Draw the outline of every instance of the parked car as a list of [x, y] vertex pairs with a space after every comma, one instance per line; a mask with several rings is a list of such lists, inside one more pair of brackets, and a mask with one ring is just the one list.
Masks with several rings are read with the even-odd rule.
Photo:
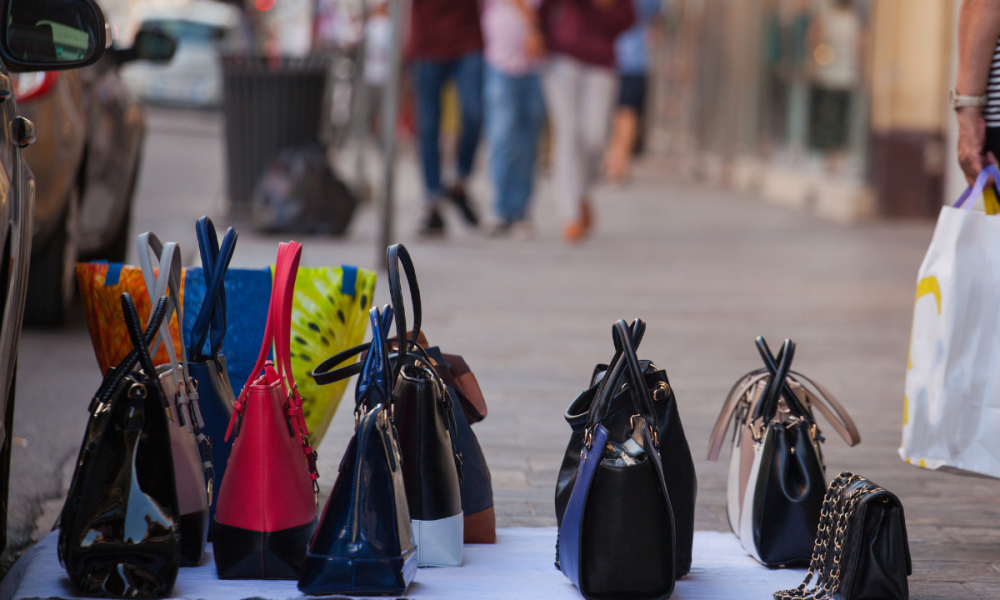
[[222, 101], [222, 75], [220, 58], [222, 54], [247, 50], [250, 46], [249, 28], [241, 10], [232, 4], [195, 0], [184, 4], [152, 7], [141, 16], [140, 32], [163, 32], [178, 40], [178, 49], [172, 60], [165, 64], [138, 63], [123, 69], [123, 78], [131, 90], [145, 102], [160, 104], [199, 107], [215, 107]]
[[136, 45], [128, 49], [112, 49], [93, 65], [74, 71], [27, 72], [11, 75], [16, 99], [22, 114], [34, 122], [47, 124], [39, 127], [37, 141], [22, 154], [37, 178], [34, 217], [34, 240], [24, 321], [27, 325], [56, 326], [62, 324], [75, 292], [75, 264], [78, 259], [101, 259], [123, 262], [128, 245], [132, 202], [140, 169], [144, 129], [143, 109], [121, 80], [120, 66], [134, 61], [161, 62], [169, 60], [177, 45], [163, 33], [144, 32], [136, 36]]
[[[34, 122], [19, 115], [9, 72], [60, 70], [86, 66], [99, 60], [104, 54], [108, 37], [102, 13], [92, 0], [0, 0], [0, 46], [0, 105], [6, 126], [0, 129], [0, 142], [5, 148], [0, 154], [0, 307], [0, 412], [3, 416], [0, 441], [0, 550], [6, 545], [7, 496], [12, 435], [17, 348], [25, 299], [32, 242], [32, 218], [35, 184], [34, 178], [22, 155], [22, 150], [33, 142], [36, 136]], [[58, 127], [59, 123], [38, 121], [41, 128]]]

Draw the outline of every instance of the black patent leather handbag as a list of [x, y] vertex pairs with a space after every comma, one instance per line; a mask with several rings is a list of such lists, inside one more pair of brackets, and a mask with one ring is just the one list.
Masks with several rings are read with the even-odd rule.
[[[684, 577], [691, 568], [697, 481], [694, 464], [678, 410], [677, 401], [666, 372], [650, 361], [640, 360], [639, 365], [647, 389], [653, 400], [652, 404], [656, 419], [660, 459], [674, 517], [676, 534], [676, 565], [677, 577]], [[579, 395], [568, 408], [564, 416], [573, 430], [558, 476], [555, 495], [556, 522], [561, 523], [578, 472], [585, 431], [594, 401], [609, 369], [608, 365], [600, 364], [595, 367], [589, 388]], [[616, 411], [625, 411], [618, 418], [624, 426], [629, 404], [629, 389], [619, 389], [610, 402]], [[645, 322], [637, 320], [629, 327], [634, 346], [638, 346], [645, 329]]]
[[[220, 246], [214, 225], [209, 218], [203, 216], [197, 222], [196, 227], [204, 276], [206, 281], [206, 293], [188, 340], [189, 371], [196, 385], [194, 393], [199, 404], [204, 424], [202, 431], [211, 442], [210, 449], [214, 473], [214, 489], [220, 489], [233, 442], [226, 440], [226, 432], [234, 409], [235, 399], [224, 356], [221, 351], [227, 328], [226, 305], [224, 278], [234, 251], [238, 233], [232, 228], [227, 229]], [[217, 493], [210, 496], [209, 519], [210, 525], [214, 520]]]
[[373, 340], [356, 387], [355, 433], [342, 460], [338, 477], [308, 549], [298, 587], [304, 593], [314, 595], [340, 594], [351, 595], [369, 595], [403, 594], [416, 573], [417, 561], [404, 485], [399, 442], [393, 425], [392, 376], [385, 336], [391, 324], [392, 308], [387, 306], [382, 314], [374, 307], [370, 311]]
[[[119, 365], [109, 371], [90, 404], [90, 417], [62, 514], [57, 555], [76, 591], [81, 595], [121, 598], [158, 598], [170, 595], [180, 566], [180, 538], [177, 501], [168, 417], [170, 406], [161, 388], [148, 348], [167, 312], [168, 300], [163, 296], [156, 306], [144, 335], [131, 296], [123, 293], [121, 302], [133, 349]], [[138, 361], [141, 370], [131, 370]]]
[[774, 600], [908, 600], [908, 577], [912, 571], [903, 507], [896, 495], [867, 479], [849, 472], [844, 472], [834, 479], [826, 493], [808, 572], [802, 584], [795, 589], [774, 592]]
[[[463, 476], [453, 396], [434, 368], [435, 362], [418, 342], [422, 315], [419, 289], [411, 257], [403, 245], [397, 244], [387, 249], [388, 278], [397, 336], [402, 341], [396, 355], [390, 355], [394, 414], [403, 460], [403, 476], [419, 566], [461, 566], [463, 559], [464, 525], [461, 487]], [[320, 385], [348, 378], [358, 371], [357, 365], [334, 368], [366, 350], [368, 345], [361, 345], [334, 356], [317, 366], [312, 375]], [[400, 273], [401, 265], [409, 285], [414, 321], [410, 337], [406, 337], [407, 328]]]
[[634, 337], [641, 338], [642, 322], [636, 322], [631, 332], [625, 321], [617, 321], [613, 331], [617, 353], [595, 394], [584, 431], [578, 470], [559, 527], [556, 565], [587, 599], [629, 598], [633, 600], [658, 600], [671, 596], [677, 576], [674, 515], [660, 458], [658, 417], [633, 345]]

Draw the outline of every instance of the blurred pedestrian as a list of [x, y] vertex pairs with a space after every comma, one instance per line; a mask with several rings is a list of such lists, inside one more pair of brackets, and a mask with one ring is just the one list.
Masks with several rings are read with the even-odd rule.
[[958, 43], [958, 66], [951, 104], [956, 112], [959, 127], [958, 138], [958, 160], [963, 171], [971, 186], [987, 161], [996, 165], [1000, 152], [1000, 3], [993, 0], [963, 0], [960, 9]]
[[[446, 230], [441, 213], [443, 202], [451, 200], [469, 225], [478, 227], [478, 216], [466, 188], [467, 179], [471, 173], [481, 130], [483, 107], [483, 47], [478, 0], [412, 0], [409, 55], [412, 60], [417, 100], [416, 113], [420, 152], [426, 191], [427, 211], [419, 233], [428, 236], [442, 236]], [[440, 145], [441, 101], [442, 90], [448, 81], [455, 81], [460, 102], [461, 124], [457, 153], [457, 179], [447, 190], [442, 182]]]
[[632, 156], [636, 152], [640, 125], [643, 118], [646, 101], [649, 64], [649, 48], [654, 22], [661, 10], [661, 0], [633, 0], [636, 23], [628, 30], [619, 36], [615, 45], [617, 66], [620, 77], [618, 104], [613, 121], [611, 138], [605, 158], [606, 175], [611, 181], [623, 182], [628, 178]]
[[809, 139], [810, 147], [827, 153], [829, 171], [836, 172], [849, 141], [852, 106], [855, 91], [861, 84], [862, 23], [852, 0], [835, 0], [832, 7], [821, 13], [813, 23], [809, 34], [813, 49], [813, 61]]
[[567, 241], [575, 242], [584, 238], [593, 226], [590, 190], [599, 177], [618, 80], [615, 70], [615, 38], [634, 23], [632, 0], [543, 0], [540, 10], [540, 17], [547, 46], [551, 54], [543, 82], [553, 133], [554, 175], [556, 191], [564, 221], [563, 235]]
[[495, 194], [494, 209], [497, 220], [490, 232], [495, 236], [510, 234], [522, 238], [532, 235], [528, 211], [533, 186], [538, 140], [545, 117], [545, 108], [538, 68], [546, 50], [536, 11], [542, 0], [484, 0], [482, 22], [485, 45], [486, 71], [485, 101], [486, 137], [490, 152], [490, 172]]
[[369, 12], [364, 28], [364, 60], [363, 75], [368, 91], [365, 110], [371, 116], [370, 131], [377, 133], [380, 129], [380, 111], [384, 86], [388, 76], [391, 50], [392, 23], [388, 13], [388, 0], [368, 0]]

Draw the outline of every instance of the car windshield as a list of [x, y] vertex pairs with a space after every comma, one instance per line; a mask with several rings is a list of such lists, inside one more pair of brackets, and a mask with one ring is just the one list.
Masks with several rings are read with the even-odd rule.
[[160, 31], [168, 34], [181, 43], [214, 44], [224, 37], [224, 30], [212, 25], [186, 20], [167, 20], [151, 20], [143, 23], [142, 29], [149, 31]]

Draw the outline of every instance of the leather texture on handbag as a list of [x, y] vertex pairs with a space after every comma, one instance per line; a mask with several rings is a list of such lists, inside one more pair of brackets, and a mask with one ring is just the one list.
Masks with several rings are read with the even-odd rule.
[[[395, 412], [394, 419], [398, 432], [403, 459], [403, 472], [419, 566], [460, 566], [463, 561], [464, 523], [461, 497], [462, 469], [456, 446], [457, 428], [452, 397], [433, 367], [433, 362], [418, 343], [422, 313], [419, 288], [412, 259], [404, 245], [396, 244], [387, 249], [388, 283], [393, 306], [397, 337], [403, 338], [393, 366], [395, 386], [393, 392]], [[401, 264], [409, 286], [413, 313], [412, 337], [406, 338], [407, 326], [400, 271]]]
[[[678, 410], [677, 401], [666, 372], [650, 361], [642, 360], [639, 363], [647, 389], [652, 396], [658, 429], [659, 453], [675, 522], [676, 536], [676, 570], [678, 578], [687, 574], [691, 568], [697, 481], [693, 460]], [[580, 394], [568, 408], [564, 416], [573, 430], [558, 476], [555, 497], [557, 522], [561, 524], [579, 467], [584, 435], [593, 403], [609, 369], [608, 365], [600, 364], [595, 367], [589, 388]], [[630, 406], [628, 398], [630, 391], [624, 388], [617, 392], [611, 403], [623, 411]], [[638, 345], [646, 326], [639, 320], [630, 326], [634, 345]]]
[[[214, 555], [219, 577], [223, 579], [299, 579], [307, 546], [316, 526], [316, 505], [318, 498], [316, 454], [308, 442], [308, 431], [302, 413], [302, 405], [290, 366], [290, 324], [294, 285], [302, 246], [294, 241], [279, 245], [275, 277], [264, 337], [255, 368], [235, 404], [226, 437], [236, 436], [220, 491], [213, 529]], [[266, 361], [273, 341], [275, 362]]]
[[[201, 430], [204, 424], [199, 408], [198, 394], [189, 372], [186, 348], [181, 343], [179, 360], [166, 319], [161, 325], [151, 353], [155, 354], [157, 348], [162, 341], [166, 346], [169, 363], [157, 367], [162, 389], [176, 412], [176, 418], [171, 422], [170, 431], [179, 514], [179, 522], [181, 537], [181, 566], [197, 566], [201, 561], [206, 547], [209, 524], [209, 508], [213, 491], [214, 469], [211, 460], [211, 443]], [[149, 232], [139, 235], [137, 246], [138, 256], [148, 293], [151, 298], [168, 297], [167, 319], [177, 312], [179, 322], [183, 322], [182, 307], [178, 294], [181, 276], [181, 256], [179, 246], [174, 242], [162, 243], [155, 234]], [[152, 253], [159, 261], [158, 273], [152, 266]]]
[[907, 576], [913, 574], [903, 507], [896, 495], [863, 477], [844, 471], [832, 482], [824, 498], [823, 508], [808, 572], [803, 582], [796, 589], [774, 592], [774, 600], [909, 600]]
[[340, 472], [308, 550], [298, 588], [306, 594], [382, 595], [404, 593], [416, 574], [417, 560], [404, 484], [399, 443], [393, 423], [392, 374], [385, 337], [392, 323], [392, 307], [386, 306], [383, 313], [373, 307], [370, 311], [372, 342], [356, 386], [355, 433], [341, 462]]
[[486, 544], [496, 543], [496, 527], [491, 474], [481, 447], [471, 426], [470, 413], [478, 421], [486, 417], [486, 405], [474, 375], [462, 357], [455, 355], [443, 354], [437, 346], [425, 348], [431, 360], [435, 371], [445, 384], [447, 392], [451, 398], [455, 429], [454, 444], [461, 461], [461, 472], [460, 489], [463, 514], [463, 538], [465, 543]]
[[[460, 489], [463, 513], [463, 543], [480, 544], [496, 542], [495, 515], [491, 475], [484, 454], [471, 425], [484, 419], [487, 412], [486, 403], [474, 374], [461, 356], [442, 353], [438, 347], [430, 347], [423, 333], [418, 331], [417, 343], [431, 360], [434, 370], [443, 381], [452, 400], [456, 429], [454, 440], [456, 452], [460, 458], [462, 477], [460, 481]], [[346, 379], [361, 372], [370, 344], [366, 343], [336, 355], [321, 364], [313, 374], [314, 378], [323, 383]], [[387, 339], [392, 361], [398, 355], [398, 337]], [[345, 367], [333, 368], [359, 354], [362, 360]]]
[[[196, 228], [206, 286], [206, 293], [194, 324], [187, 339], [190, 375], [193, 379], [204, 424], [202, 430], [211, 441], [211, 457], [215, 472], [215, 489], [221, 486], [232, 445], [224, 436], [232, 416], [235, 398], [228, 374], [225, 356], [220, 352], [227, 329], [226, 304], [224, 277], [235, 248], [238, 233], [232, 228], [228, 228], [220, 247], [214, 225], [208, 217], [202, 217], [197, 221]], [[214, 498], [209, 511], [209, 524], [214, 518], [216, 503]]]
[[734, 429], [727, 490], [727, 508], [730, 526], [747, 552], [761, 563], [769, 566], [807, 564], [810, 558], [824, 494], [826, 477], [820, 443], [824, 440], [811, 410], [817, 408], [852, 447], [861, 440], [856, 427], [841, 405], [823, 388], [804, 376], [791, 370], [796, 344], [786, 339], [777, 358], [773, 357], [764, 339], [759, 336], [755, 342], [766, 367], [743, 376], [731, 391], [713, 431], [709, 447], [709, 460], [716, 460], [730, 421]]
[[[58, 543], [58, 556], [78, 594], [117, 598], [162, 598], [170, 595], [180, 567], [180, 537], [168, 413], [168, 401], [159, 384], [148, 348], [167, 312], [168, 300], [164, 296], [156, 306], [145, 335], [131, 297], [124, 293], [120, 299], [134, 348], [120, 364], [109, 370], [89, 407], [90, 416], [62, 514]], [[138, 361], [142, 370], [132, 370]]]
[[[458, 428], [453, 397], [435, 369], [435, 361], [420, 344], [421, 304], [419, 289], [411, 257], [404, 246], [397, 244], [387, 249], [388, 278], [397, 336], [402, 338], [402, 349], [389, 356], [392, 364], [394, 417], [403, 458], [403, 473], [419, 566], [461, 566], [463, 559], [464, 524], [461, 487], [463, 480], [462, 458], [457, 447]], [[369, 345], [363, 344], [327, 359], [313, 371], [313, 377], [320, 385], [343, 380], [361, 371], [358, 363], [339, 368], [334, 368], [368, 349]], [[409, 286], [414, 318], [413, 328], [408, 338], [399, 268], [401, 264]]]
[[632, 342], [641, 340], [644, 324], [639, 320], [631, 328], [621, 319], [613, 327], [616, 353], [591, 405], [579, 461], [579, 467], [559, 528], [556, 565], [588, 600], [623, 598], [646, 600], [667, 598], [672, 593], [677, 575], [674, 517], [659, 452], [658, 417]]

